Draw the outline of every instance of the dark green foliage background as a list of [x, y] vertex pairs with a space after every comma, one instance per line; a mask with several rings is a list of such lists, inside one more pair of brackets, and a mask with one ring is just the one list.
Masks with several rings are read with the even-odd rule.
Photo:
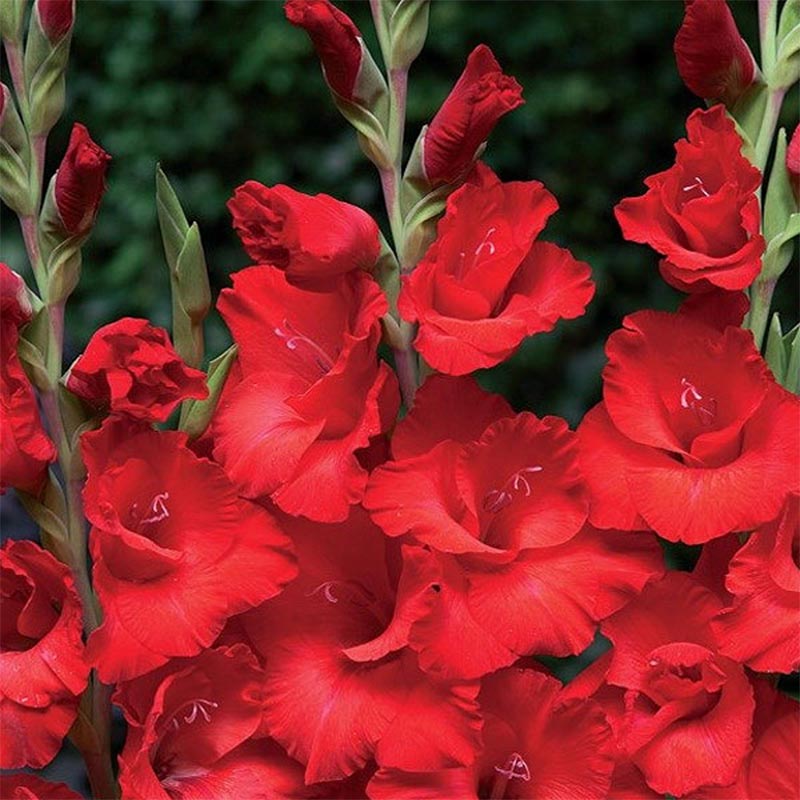
[[[200, 222], [215, 292], [229, 283], [227, 274], [248, 264], [231, 227], [225, 204], [235, 187], [250, 178], [269, 184], [282, 182], [311, 193], [323, 191], [365, 207], [385, 225], [376, 174], [357, 147], [353, 133], [333, 107], [307, 36], [284, 21], [281, 2], [182, 0], [80, 0], [75, 31], [65, 116], [50, 138], [48, 168], [54, 169], [64, 151], [72, 121], [80, 120], [113, 156], [107, 196], [85, 255], [83, 279], [67, 310], [70, 342], [75, 355], [97, 327], [123, 315], [147, 316], [157, 324], [169, 325], [168, 281], [155, 217], [154, 170], [158, 160], [172, 180], [190, 218]], [[517, 407], [564, 415], [574, 424], [599, 397], [603, 342], [625, 314], [643, 307], [673, 308], [679, 297], [658, 278], [656, 253], [622, 240], [611, 210], [620, 197], [642, 193], [642, 178], [671, 164], [674, 140], [682, 135], [685, 117], [702, 102], [683, 88], [674, 65], [672, 42], [683, 15], [681, 1], [510, 2], [433, 0], [428, 44], [411, 72], [408, 139], [412, 144], [420, 125], [429, 120], [460, 73], [469, 50], [482, 41], [491, 46], [505, 70], [522, 83], [527, 104], [503, 120], [492, 137], [485, 159], [506, 179], [542, 179], [562, 205], [542, 237], [569, 247], [593, 268], [599, 291], [586, 316], [526, 342], [514, 358], [484, 376], [484, 383], [505, 393]], [[24, 260], [14, 221], [4, 216], [1, 257], [19, 270]], [[756, 51], [756, 3], [736, 2], [732, 5], [742, 32]], [[366, 2], [340, 3], [350, 13], [377, 52]], [[228, 339], [217, 316], [209, 320], [208, 355], [219, 353]], [[784, 278], [780, 302], [793, 323], [796, 271]], [[797, 107], [796, 94], [789, 98], [785, 124], [793, 124], [791, 106]]]

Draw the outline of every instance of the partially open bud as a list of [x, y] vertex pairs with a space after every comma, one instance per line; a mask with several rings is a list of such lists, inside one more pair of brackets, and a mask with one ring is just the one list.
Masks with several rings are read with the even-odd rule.
[[283, 185], [267, 187], [255, 181], [249, 181], [238, 188], [228, 204], [235, 228], [248, 254], [255, 262], [269, 264], [285, 271], [289, 282], [309, 288], [322, 287], [333, 278], [355, 269], [373, 271], [380, 252], [379, 228], [373, 219], [362, 209], [324, 194], [310, 196]]
[[800, 205], [800, 124], [795, 129], [788, 146], [786, 154], [786, 167], [789, 178], [796, 200]]
[[75, 10], [75, 0], [37, 0], [34, 13], [37, 15], [40, 27], [51, 43], [55, 44], [71, 31], [74, 24]]
[[333, 92], [346, 101], [370, 107], [378, 94], [385, 92], [385, 83], [364, 44], [362, 34], [348, 16], [327, 0], [287, 0], [285, 7], [286, 18], [294, 25], [303, 28], [310, 37], [320, 59], [326, 81]]
[[731, 108], [747, 89], [757, 80], [758, 70], [753, 54], [739, 32], [732, 14], [725, 0], [686, 0], [685, 17], [673, 43], [679, 73], [688, 89], [707, 101], [720, 102]]
[[67, 151], [55, 176], [54, 200], [57, 210], [66, 232], [72, 235], [76, 235], [87, 232], [92, 227], [98, 208], [106, 187], [105, 176], [111, 156], [92, 140], [86, 127], [79, 123], [74, 124]]
[[470, 55], [463, 73], [429, 126], [424, 138], [422, 159], [425, 177], [431, 185], [453, 182], [469, 169], [482, 143], [486, 140], [500, 118], [523, 103], [521, 87], [513, 77], [504, 74], [490, 49], [484, 45], [478, 45]]
[[105, 188], [105, 176], [111, 157], [90, 138], [87, 128], [77, 122], [73, 127], [67, 151], [48, 188], [41, 214], [41, 241], [48, 279], [47, 302], [56, 303], [65, 300], [73, 290], [79, 278], [81, 258], [80, 250], [92, 229]]

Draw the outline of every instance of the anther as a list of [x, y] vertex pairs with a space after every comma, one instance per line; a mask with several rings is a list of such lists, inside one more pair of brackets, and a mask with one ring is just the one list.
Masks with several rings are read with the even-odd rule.
[[530, 770], [526, 762], [518, 752], [511, 753], [503, 766], [494, 766], [495, 771], [508, 780], [519, 779], [530, 782], [531, 776]]

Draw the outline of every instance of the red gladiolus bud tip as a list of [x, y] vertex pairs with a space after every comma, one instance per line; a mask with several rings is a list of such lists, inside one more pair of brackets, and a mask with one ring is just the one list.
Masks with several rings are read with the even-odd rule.
[[65, 36], [71, 29], [74, 23], [74, 0], [37, 0], [36, 9], [42, 30], [46, 36], [51, 42], [55, 43]]
[[110, 155], [92, 140], [87, 129], [77, 122], [73, 128], [68, 148], [56, 175], [55, 182], [55, 201], [65, 229], [71, 234], [83, 233], [91, 227], [106, 187], [105, 178], [108, 164], [111, 159]]

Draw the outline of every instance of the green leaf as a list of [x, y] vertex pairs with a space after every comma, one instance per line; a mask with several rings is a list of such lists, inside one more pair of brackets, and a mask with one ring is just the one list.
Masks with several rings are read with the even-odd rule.
[[770, 175], [764, 206], [763, 225], [764, 236], [768, 242], [784, 231], [790, 216], [797, 210], [797, 203], [794, 196], [786, 165], [787, 135], [783, 127], [778, 134], [774, 161]]
[[788, 357], [783, 384], [787, 389], [795, 394], [800, 394], [800, 325], [796, 325], [793, 329], [788, 332], [784, 337], [784, 344]]

